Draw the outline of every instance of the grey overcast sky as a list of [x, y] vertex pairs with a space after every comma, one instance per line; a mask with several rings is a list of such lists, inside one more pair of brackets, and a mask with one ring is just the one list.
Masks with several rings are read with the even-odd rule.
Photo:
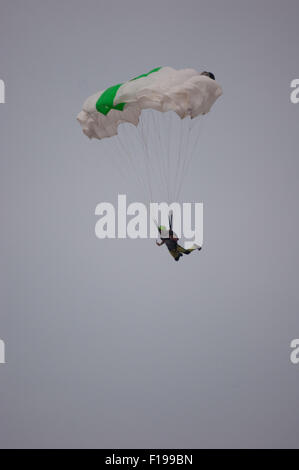
[[[299, 335], [298, 306], [298, 126], [299, 106], [290, 103], [290, 80], [298, 78], [299, 4], [297, 0], [148, 0], [26, 0], [0, 0], [0, 77], [6, 84], [6, 103], [0, 105], [1, 257], [0, 338], [5, 341], [7, 365], [0, 365], [0, 446], [4, 448], [79, 448], [157, 448], [298, 447], [298, 401], [299, 367], [290, 362], [290, 341]], [[140, 197], [133, 177], [124, 183], [98, 145], [85, 139], [75, 118], [87, 96], [110, 85], [121, 82], [160, 65], [212, 70], [225, 91], [208, 119], [201, 140], [199, 154], [184, 185], [184, 200], [204, 202], [204, 249], [175, 264], [164, 248], [157, 248], [153, 240], [98, 240], [94, 234], [96, 203], [103, 201], [115, 202], [118, 194], [124, 190], [133, 201]]]

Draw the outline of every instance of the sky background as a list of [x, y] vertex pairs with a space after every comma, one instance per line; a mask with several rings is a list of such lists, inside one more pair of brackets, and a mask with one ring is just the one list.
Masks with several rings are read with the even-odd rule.
[[[0, 105], [1, 243], [0, 337], [6, 342], [6, 365], [0, 365], [0, 447], [5, 448], [159, 448], [298, 447], [298, 408], [299, 367], [290, 362], [290, 341], [299, 336], [298, 292], [298, 126], [299, 106], [290, 103], [290, 81], [298, 77], [299, 5], [297, 0], [184, 0], [84, 0], [0, 0], [0, 77], [6, 83], [6, 104]], [[204, 202], [204, 249], [175, 264], [165, 248], [157, 248], [153, 240], [98, 240], [94, 233], [96, 204], [103, 201], [116, 202], [117, 194], [124, 191], [133, 202], [141, 199], [134, 177], [124, 182], [97, 141], [88, 142], [75, 119], [86, 97], [110, 85], [121, 82], [160, 65], [213, 71], [224, 92], [209, 116], [200, 142], [200, 151], [184, 184], [183, 200]]]

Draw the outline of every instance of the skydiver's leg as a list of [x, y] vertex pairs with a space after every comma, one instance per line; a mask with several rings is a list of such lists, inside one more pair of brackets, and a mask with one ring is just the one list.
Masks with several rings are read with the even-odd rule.
[[169, 250], [169, 252], [174, 259], [176, 261], [180, 260], [178, 259], [183, 255], [176, 249], [172, 250]]
[[196, 250], [201, 250], [201, 247], [196, 245], [195, 245], [192, 247], [188, 249], [186, 249], [183, 247], [179, 245], [177, 245], [177, 248], [179, 252], [187, 255]]
[[189, 254], [191, 253], [190, 249], [186, 249], [178, 244], [177, 246], [177, 250], [181, 253], [185, 254]]

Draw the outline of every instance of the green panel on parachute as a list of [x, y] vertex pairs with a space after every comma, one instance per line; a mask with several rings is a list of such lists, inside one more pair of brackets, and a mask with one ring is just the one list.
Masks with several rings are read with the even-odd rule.
[[[96, 107], [97, 111], [105, 115], [107, 115], [111, 109], [114, 109], [122, 111], [126, 103], [120, 103], [114, 106], [114, 100], [118, 90], [123, 84], [123, 83], [115, 85], [108, 88], [103, 92], [96, 103]], [[158, 67], [153, 69], [149, 72], [141, 75], [130, 80], [133, 81], [143, 77], [146, 77], [152, 73], [159, 71], [162, 67]]]
[[162, 67], [159, 67], [152, 69], [150, 72], [143, 74], [132, 79], [129, 81], [133, 81], [136, 80], [140, 78], [146, 77], [151, 74], [160, 70], [161, 68]]
[[118, 84], [107, 89], [102, 93], [96, 104], [96, 107], [97, 111], [105, 115], [107, 115], [110, 110], [113, 109], [123, 110], [125, 103], [121, 103], [115, 106], [114, 105], [114, 99], [118, 90], [122, 85], [123, 84]]

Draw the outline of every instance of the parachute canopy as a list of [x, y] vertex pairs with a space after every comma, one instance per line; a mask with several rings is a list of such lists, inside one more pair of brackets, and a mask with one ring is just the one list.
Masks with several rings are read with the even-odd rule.
[[116, 135], [118, 131], [118, 125], [126, 122], [138, 126], [141, 112], [145, 109], [151, 109], [162, 112], [174, 111], [182, 119], [188, 116], [191, 118], [208, 113], [216, 100], [222, 94], [222, 90], [218, 83], [206, 75], [201, 74], [192, 68], [177, 70], [167, 66], [156, 68], [147, 73], [132, 79], [122, 84], [115, 85], [93, 95], [85, 101], [82, 111], [78, 114], [77, 118], [82, 127], [84, 133], [90, 138], [102, 139]]

